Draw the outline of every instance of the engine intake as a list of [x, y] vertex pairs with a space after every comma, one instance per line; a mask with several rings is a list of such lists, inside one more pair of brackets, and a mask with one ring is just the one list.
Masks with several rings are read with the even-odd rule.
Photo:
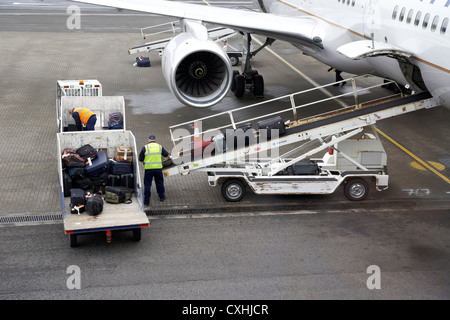
[[231, 84], [231, 73], [232, 75], [231, 63], [228, 57], [221, 47], [209, 39], [204, 41], [199, 40], [186, 33], [182, 33], [170, 41], [164, 50], [162, 61], [163, 74], [169, 87], [179, 101], [187, 105], [197, 107], [209, 107], [219, 102], [227, 94]]

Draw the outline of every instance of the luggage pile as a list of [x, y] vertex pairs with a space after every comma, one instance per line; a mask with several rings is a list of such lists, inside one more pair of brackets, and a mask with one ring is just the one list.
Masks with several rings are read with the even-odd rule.
[[132, 194], [134, 190], [133, 159], [132, 149], [130, 147], [120, 146], [115, 148], [114, 158], [109, 159], [105, 149], [95, 149], [89, 143], [77, 149], [64, 149], [61, 157], [63, 165], [63, 188], [65, 197], [71, 197], [71, 213], [79, 214], [85, 211], [90, 215], [97, 215], [102, 212], [103, 204], [103, 200], [102, 195], [106, 195], [105, 201], [112, 203], [130, 203]]
[[[286, 133], [286, 124], [280, 116], [277, 116], [272, 118], [260, 121], [257, 123], [258, 131], [254, 131], [252, 127], [252, 123], [247, 123], [240, 126], [235, 129], [226, 129], [225, 134], [222, 133], [208, 139], [196, 142], [192, 141], [190, 146], [190, 150], [178, 153], [180, 157], [185, 157], [190, 155], [192, 162], [197, 157], [205, 157], [214, 156], [220, 148], [220, 153], [232, 150], [236, 150], [239, 147], [247, 147], [252, 144], [270, 141], [272, 139], [284, 136]], [[255, 135], [251, 135], [254, 133], [258, 133]]]

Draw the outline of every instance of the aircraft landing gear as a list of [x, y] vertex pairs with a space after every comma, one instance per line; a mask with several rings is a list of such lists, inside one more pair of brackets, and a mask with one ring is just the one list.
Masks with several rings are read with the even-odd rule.
[[267, 38], [265, 43], [255, 51], [250, 52], [251, 40], [251, 34], [246, 34], [247, 39], [244, 43], [244, 49], [242, 67], [242, 74], [237, 70], [233, 70], [233, 76], [232, 80], [231, 89], [234, 94], [237, 98], [242, 98], [246, 90], [251, 91], [256, 98], [264, 98], [264, 80], [262, 76], [257, 71], [252, 69], [250, 59], [256, 55], [260, 51], [265, 47], [272, 44], [276, 40], [269, 38]]
[[232, 82], [231, 89], [234, 93], [236, 97], [241, 98], [244, 94], [246, 89], [252, 92], [256, 98], [264, 98], [264, 80], [262, 76], [258, 74], [257, 70], [251, 70], [248, 72], [241, 74], [237, 70], [233, 70], [233, 77]]

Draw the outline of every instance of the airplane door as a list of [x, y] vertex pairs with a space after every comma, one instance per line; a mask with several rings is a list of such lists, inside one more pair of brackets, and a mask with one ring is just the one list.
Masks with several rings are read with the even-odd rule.
[[376, 20], [379, 18], [379, 11], [380, 13], [378, 0], [367, 0], [366, 3], [364, 13], [364, 35], [369, 38], [372, 38], [372, 34], [376, 31], [374, 31], [374, 27], [377, 22], [379, 23], [380, 22]]

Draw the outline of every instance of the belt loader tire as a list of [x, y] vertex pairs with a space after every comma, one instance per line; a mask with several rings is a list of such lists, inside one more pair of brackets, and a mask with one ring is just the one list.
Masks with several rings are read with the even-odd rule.
[[237, 179], [228, 179], [222, 186], [222, 195], [226, 201], [233, 202], [237, 202], [241, 200], [244, 196], [246, 191], [245, 185], [241, 180]]
[[364, 200], [367, 196], [369, 192], [369, 187], [368, 183], [364, 180], [359, 178], [353, 178], [355, 179], [351, 179], [345, 184], [344, 191], [345, 195], [349, 201], [360, 201]]

